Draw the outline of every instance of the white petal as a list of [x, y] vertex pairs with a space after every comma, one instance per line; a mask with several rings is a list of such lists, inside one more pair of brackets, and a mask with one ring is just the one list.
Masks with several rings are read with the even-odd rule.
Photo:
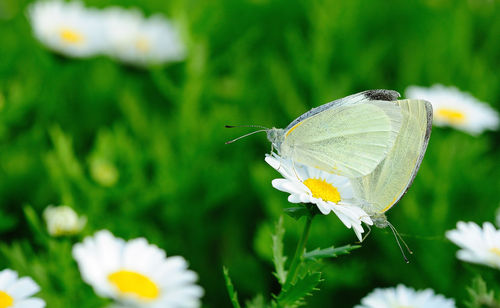
[[9, 269], [5, 269], [0, 272], [0, 290], [7, 290], [5, 289], [9, 287], [8, 286], [15, 282], [18, 276], [17, 272], [14, 271]]
[[45, 301], [41, 299], [37, 298], [28, 298], [30, 299], [26, 299], [19, 302], [16, 301], [15, 306], [12, 308], [44, 308], [46, 305]]
[[10, 295], [17, 300], [20, 300], [30, 296], [36, 293], [40, 290], [40, 287], [29, 277], [23, 277], [19, 279], [14, 283], [7, 288], [6, 291]]

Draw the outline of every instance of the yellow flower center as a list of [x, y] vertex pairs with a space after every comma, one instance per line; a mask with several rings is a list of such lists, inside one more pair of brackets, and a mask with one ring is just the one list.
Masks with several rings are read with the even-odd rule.
[[63, 41], [67, 43], [74, 44], [78, 44], [83, 42], [84, 38], [81, 34], [71, 29], [66, 28], [62, 28], [60, 32], [60, 36]]
[[0, 291], [0, 308], [4, 308], [11, 307], [13, 306], [13, 302], [14, 302], [13, 298], [8, 294], [3, 291]]
[[150, 45], [149, 40], [146, 39], [146, 38], [140, 37], [142, 38], [138, 38], [135, 45], [136, 45], [137, 50], [138, 50], [143, 53], [145, 53], [149, 51], [150, 49]]
[[144, 300], [151, 300], [156, 299], [159, 295], [160, 291], [157, 285], [147, 277], [143, 275], [136, 272], [124, 270], [120, 270], [109, 275], [108, 280], [117, 287], [120, 292], [128, 294], [133, 294]]
[[492, 248], [490, 248], [489, 251], [496, 255], [500, 257], [500, 248], [494, 247]]
[[338, 192], [337, 188], [332, 185], [324, 180], [320, 179], [308, 179], [303, 182], [304, 186], [305, 185], [311, 190], [313, 197], [321, 199], [325, 201], [330, 201], [334, 203], [338, 203], [341, 199], [340, 193]]
[[461, 124], [465, 121], [466, 117], [464, 113], [460, 111], [454, 110], [452, 109], [442, 108], [437, 110], [436, 115], [437, 117], [447, 121], [452, 124]]

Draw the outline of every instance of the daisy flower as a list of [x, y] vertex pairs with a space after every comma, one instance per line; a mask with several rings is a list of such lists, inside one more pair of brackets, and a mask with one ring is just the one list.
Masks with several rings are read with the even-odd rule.
[[50, 205], [43, 211], [43, 216], [46, 222], [48, 233], [53, 236], [73, 235], [78, 233], [82, 230], [85, 225], [87, 221], [86, 217], [78, 217], [78, 215], [71, 207], [67, 206], [54, 206]]
[[457, 222], [457, 229], [446, 232], [446, 237], [461, 248], [457, 253], [457, 258], [463, 261], [480, 264], [483, 264], [500, 270], [500, 230], [497, 230], [491, 223], [487, 222], [484, 223], [482, 228], [474, 222]]
[[90, 9], [85, 9], [81, 2], [65, 2], [57, 0], [51, 0], [49, 1], [38, 1], [29, 6], [28, 15], [30, 21], [36, 38], [50, 49], [70, 57], [86, 57], [96, 55], [102, 51], [104, 43], [102, 32], [102, 27], [100, 13], [98, 10]]
[[186, 307], [200, 307], [200, 298], [203, 294], [202, 288], [196, 285], [197, 274], [187, 269], [187, 263], [182, 257], [176, 256], [167, 258], [165, 252], [154, 245], [150, 244], [143, 238], [134, 239], [127, 242], [122, 239], [114, 237], [108, 230], [98, 231], [93, 237], [86, 237], [82, 243], [76, 244], [73, 248], [73, 255], [78, 264], [83, 280], [93, 287], [94, 291], [99, 295], [117, 300], [121, 305], [137, 307], [157, 308]]
[[154, 64], [183, 60], [186, 55], [185, 47], [180, 37], [179, 31], [174, 24], [161, 15], [158, 14], [146, 19], [139, 10], [129, 10], [113, 7], [103, 11], [104, 30], [108, 44], [107, 54], [121, 61], [131, 64], [141, 65]]
[[361, 300], [361, 305], [354, 306], [357, 308], [391, 308], [395, 307], [422, 308], [455, 308], [455, 303], [453, 299], [448, 299], [441, 295], [435, 294], [433, 290], [428, 289], [417, 291], [412, 288], [407, 287], [401, 284], [394, 288], [387, 288], [383, 289], [377, 288]]
[[18, 273], [9, 269], [0, 270], [0, 307], [19, 308], [42, 308], [46, 305], [45, 301], [39, 298], [31, 297], [31, 296], [40, 291], [40, 287], [29, 277], [18, 278]]
[[362, 226], [362, 222], [372, 225], [373, 223], [368, 214], [355, 203], [353, 188], [348, 178], [333, 174], [314, 168], [284, 159], [274, 153], [271, 155], [266, 155], [265, 161], [282, 175], [284, 179], [274, 179], [272, 182], [273, 187], [279, 190], [289, 193], [288, 201], [292, 203], [312, 203], [316, 205], [321, 213], [326, 215], [331, 212], [335, 213], [348, 229], [352, 227], [357, 237], [361, 241], [361, 235], [364, 231]]
[[415, 98], [427, 100], [433, 105], [434, 113], [434, 118], [433, 123], [437, 126], [450, 126], [467, 132], [473, 135], [477, 135], [486, 130], [494, 130], [498, 128], [499, 122], [499, 117], [497, 112], [487, 104], [478, 100], [469, 94], [460, 91], [454, 87], [445, 87], [441, 85], [435, 85], [429, 88], [415, 86], [411, 86], [407, 88], [405, 93], [408, 98]]

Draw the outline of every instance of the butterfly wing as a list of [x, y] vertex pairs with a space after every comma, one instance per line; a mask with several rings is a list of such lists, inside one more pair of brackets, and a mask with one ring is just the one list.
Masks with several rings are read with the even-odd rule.
[[333, 107], [338, 107], [348, 105], [354, 105], [363, 102], [376, 100], [389, 101], [395, 101], [401, 96], [397, 91], [381, 89], [376, 89], [374, 90], [368, 90], [361, 92], [342, 98], [336, 100], [322, 105], [312, 109], [299, 117], [290, 123], [285, 129], [286, 131], [290, 129], [300, 122], [325, 110], [329, 109]]
[[422, 100], [415, 100], [401, 100], [396, 102], [401, 108], [403, 119], [399, 135], [397, 137], [394, 146], [386, 157], [375, 169], [373, 173], [360, 178], [352, 179], [352, 183], [356, 196], [366, 201], [370, 215], [380, 213], [384, 213], [397, 203], [406, 192], [412, 183], [415, 177], [425, 153], [431, 132], [432, 122], [432, 107], [429, 102]]
[[323, 109], [300, 121], [294, 121], [295, 125], [286, 130], [284, 141], [281, 145], [281, 154], [289, 157], [298, 162], [330, 172], [349, 177], [358, 177], [370, 174], [385, 157], [393, 146], [401, 126], [402, 116], [400, 107], [394, 102], [380, 100], [370, 100], [359, 94], [354, 96], [356, 100], [343, 99], [340, 103], [331, 105], [327, 108], [319, 106]]

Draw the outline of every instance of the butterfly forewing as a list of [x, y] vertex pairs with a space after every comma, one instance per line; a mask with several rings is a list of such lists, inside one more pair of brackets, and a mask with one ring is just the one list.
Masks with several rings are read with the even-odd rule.
[[402, 117], [399, 105], [388, 101], [356, 101], [354, 105], [347, 103], [333, 106], [304, 119], [293, 126], [285, 133], [285, 139], [281, 147], [282, 153], [298, 162], [330, 172], [349, 177], [359, 177], [371, 173], [375, 168], [385, 157], [393, 146], [401, 126]]

